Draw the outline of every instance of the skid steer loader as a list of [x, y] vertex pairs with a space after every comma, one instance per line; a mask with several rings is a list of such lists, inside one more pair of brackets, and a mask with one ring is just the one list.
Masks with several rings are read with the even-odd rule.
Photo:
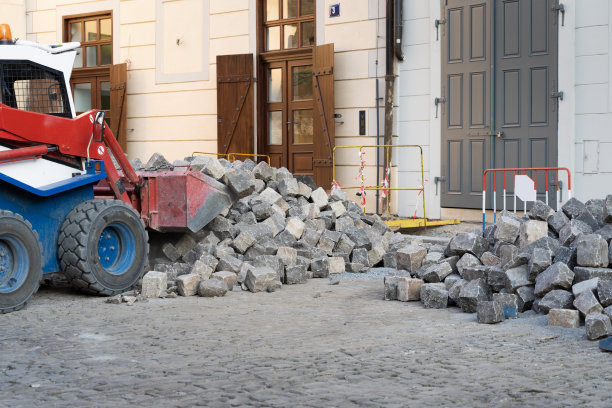
[[[8, 25], [0, 25], [0, 313], [21, 309], [38, 289], [42, 274], [62, 271], [76, 288], [92, 294], [111, 295], [123, 292], [138, 283], [148, 263], [148, 228], [158, 231], [197, 231], [230, 206], [232, 199], [226, 187], [198, 171], [135, 172], [106, 123], [104, 111], [91, 110], [76, 117], [73, 97], [69, 83], [78, 42], [47, 46], [23, 40], [12, 41]], [[119, 169], [114, 168], [113, 156]]]

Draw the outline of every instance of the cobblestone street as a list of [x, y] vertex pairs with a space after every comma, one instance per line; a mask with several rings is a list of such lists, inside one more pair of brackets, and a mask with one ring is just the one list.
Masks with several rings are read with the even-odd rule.
[[474, 315], [460, 313], [458, 309], [426, 310], [418, 303], [383, 302], [383, 282], [362, 280], [343, 281], [337, 286], [330, 286], [327, 279], [312, 280], [306, 285], [286, 286], [274, 293], [230, 293], [224, 298], [211, 299], [196, 297], [149, 301], [131, 306], [105, 304], [103, 298], [88, 297], [68, 291], [44, 288], [23, 311], [0, 316], [0, 407], [17, 407], [228, 406], [321, 407], [344, 406], [500, 406], [609, 406], [611, 375], [607, 361], [611, 356], [599, 351], [597, 342], [586, 341], [583, 329], [566, 329], [546, 326], [547, 317], [531, 315], [494, 326], [476, 324]]

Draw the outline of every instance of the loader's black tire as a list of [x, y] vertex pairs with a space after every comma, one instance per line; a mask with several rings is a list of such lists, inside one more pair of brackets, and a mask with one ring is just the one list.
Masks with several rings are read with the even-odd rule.
[[0, 210], [0, 313], [6, 313], [22, 309], [30, 298], [37, 292], [42, 275], [42, 247], [37, 233], [33, 229], [31, 224], [20, 215], [9, 211]]
[[141, 277], [148, 263], [148, 255], [149, 251], [148, 236], [145, 226], [139, 215], [133, 208], [118, 200], [91, 200], [78, 205], [69, 214], [60, 229], [58, 254], [63, 272], [74, 287], [87, 293], [109, 296], [123, 292], [134, 286]]

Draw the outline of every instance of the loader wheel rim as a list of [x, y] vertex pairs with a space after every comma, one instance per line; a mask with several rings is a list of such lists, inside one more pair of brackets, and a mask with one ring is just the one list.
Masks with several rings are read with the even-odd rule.
[[0, 235], [0, 293], [9, 293], [13, 292], [22, 286], [26, 280], [29, 268], [29, 259], [25, 245], [18, 239], [14, 237], [5, 235]]
[[98, 241], [98, 254], [101, 266], [109, 273], [113, 275], [120, 275], [126, 272], [133, 263], [136, 250], [136, 241], [133, 232], [123, 224], [119, 223], [110, 223], [102, 232]]

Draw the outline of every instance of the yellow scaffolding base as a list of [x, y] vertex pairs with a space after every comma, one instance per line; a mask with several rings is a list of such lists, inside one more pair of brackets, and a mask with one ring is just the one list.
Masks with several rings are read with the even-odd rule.
[[460, 224], [460, 219], [442, 220], [427, 220], [418, 218], [420, 219], [412, 219], [390, 220], [384, 222], [392, 229], [403, 229], [423, 227], [429, 227]]

